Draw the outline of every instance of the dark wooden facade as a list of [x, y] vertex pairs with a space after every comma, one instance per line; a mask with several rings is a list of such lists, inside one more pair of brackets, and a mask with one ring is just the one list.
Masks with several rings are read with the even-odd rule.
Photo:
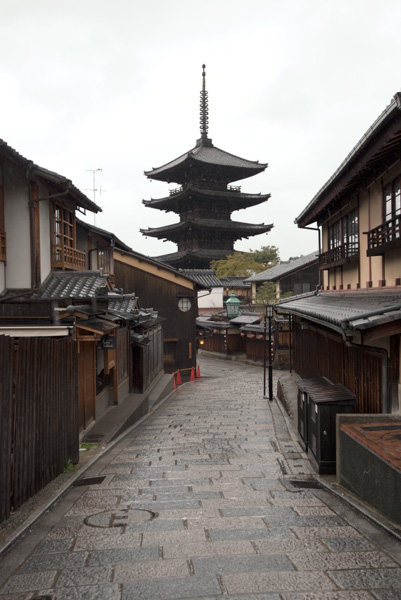
[[77, 358], [77, 343], [70, 338], [12, 338], [0, 335], [1, 373], [0, 400], [0, 522], [8, 517], [11, 510], [15, 510], [63, 471], [69, 461], [77, 464], [79, 453], [78, 441]]
[[[151, 307], [157, 311], [159, 316], [165, 319], [163, 323], [164, 363], [164, 369], [168, 374], [179, 370], [189, 370], [196, 365], [196, 327], [195, 322], [197, 315], [197, 294], [194, 283], [180, 275], [172, 269], [166, 269], [160, 262], [159, 266], [154, 262], [148, 263], [143, 259], [115, 252], [114, 264], [116, 284], [128, 292], [132, 290], [140, 297], [141, 307]], [[192, 307], [184, 313], [179, 307], [179, 301], [185, 299], [190, 301]]]
[[[382, 413], [382, 403], [383, 367], [383, 352], [367, 347], [347, 346], [343, 341], [341, 335], [332, 330], [309, 323], [307, 328], [303, 329], [300, 322], [293, 321], [293, 366], [296, 373], [303, 379], [326, 377], [334, 383], [340, 383], [357, 396], [355, 412], [362, 413]], [[396, 368], [395, 363], [392, 368]]]

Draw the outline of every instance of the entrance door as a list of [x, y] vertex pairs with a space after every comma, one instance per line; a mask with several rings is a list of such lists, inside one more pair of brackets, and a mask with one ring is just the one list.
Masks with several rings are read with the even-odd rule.
[[79, 404], [79, 431], [81, 432], [88, 427], [91, 422], [96, 418], [96, 366], [95, 343], [88, 341], [81, 341], [79, 344], [78, 367], [78, 372], [79, 390], [78, 394]]

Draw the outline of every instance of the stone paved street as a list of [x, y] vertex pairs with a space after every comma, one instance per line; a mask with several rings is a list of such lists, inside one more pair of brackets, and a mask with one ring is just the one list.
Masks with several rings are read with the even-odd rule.
[[263, 372], [261, 368], [202, 357], [200, 379], [177, 388], [172, 396], [149, 417], [126, 435], [85, 472], [86, 485], [74, 486], [0, 560], [0, 599], [30, 600], [38, 597], [59, 600], [166, 600], [171, 599], [296, 600], [394, 600], [401, 597], [401, 543], [328, 491], [305, 487], [312, 471], [278, 404], [263, 399]]

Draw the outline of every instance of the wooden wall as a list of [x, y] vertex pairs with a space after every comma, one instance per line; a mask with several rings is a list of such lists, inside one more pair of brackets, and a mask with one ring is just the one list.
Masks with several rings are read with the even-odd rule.
[[0, 369], [0, 522], [8, 517], [11, 509], [17, 508], [40, 490], [64, 470], [69, 459], [74, 465], [79, 459], [78, 408], [77, 389], [77, 343], [69, 338], [22, 338], [16, 339], [0, 335], [0, 354], [2, 358]]
[[[196, 365], [196, 327], [195, 322], [197, 315], [197, 300], [196, 291], [187, 288], [115, 260], [115, 268], [116, 286], [123, 288], [125, 293], [135, 293], [139, 298], [140, 306], [144, 308], [153, 308], [158, 311], [159, 316], [164, 318], [163, 326], [164, 338], [164, 368], [166, 372], [173, 372], [179, 369], [189, 369]], [[182, 312], [178, 307], [178, 300], [183, 297], [190, 298], [192, 306], [188, 312]]]
[[356, 395], [357, 400], [355, 412], [362, 413], [382, 413], [382, 358], [380, 354], [365, 347], [358, 348], [346, 346], [341, 336], [333, 331], [309, 324], [307, 329], [301, 329], [300, 323], [293, 322], [293, 366], [295, 371], [302, 379], [320, 377], [326, 377], [334, 383], [341, 383]]

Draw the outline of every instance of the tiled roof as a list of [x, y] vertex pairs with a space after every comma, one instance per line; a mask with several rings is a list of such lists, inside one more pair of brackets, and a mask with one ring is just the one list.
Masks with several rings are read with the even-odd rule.
[[279, 301], [276, 305], [277, 312], [295, 314], [299, 316], [326, 324], [336, 329], [366, 329], [396, 320], [401, 320], [401, 292], [349, 292], [345, 293], [335, 292], [326, 292], [307, 294]]
[[251, 315], [241, 315], [230, 320], [230, 323], [237, 325], [250, 325], [255, 324], [260, 322], [261, 316], [260, 314], [255, 314]]
[[200, 229], [204, 230], [209, 229], [229, 231], [251, 235], [268, 232], [272, 229], [273, 225], [271, 224], [253, 224], [228, 220], [202, 219], [192, 219], [156, 228], [141, 229], [140, 231], [145, 235], [156, 236], [166, 236], [171, 233], [182, 231], [189, 229]]
[[243, 288], [248, 289], [251, 287], [250, 283], [247, 283], [247, 279], [246, 277], [238, 276], [228, 276], [230, 277], [221, 278], [221, 281], [224, 286], [224, 287], [231, 288]]
[[190, 258], [192, 257], [211, 260], [221, 259], [225, 259], [230, 252], [228, 250], [216, 249], [199, 249], [193, 250], [190, 249], [173, 253], [157, 257], [153, 259], [161, 262], [168, 261], [179, 261], [185, 258]]
[[281, 263], [264, 271], [263, 271], [250, 277], [245, 281], [252, 282], [276, 281], [285, 276], [302, 269], [318, 261], [319, 254], [317, 250], [307, 255]]
[[12, 160], [23, 167], [29, 169], [31, 177], [33, 177], [50, 182], [58, 189], [62, 192], [67, 191], [71, 198], [73, 198], [77, 205], [96, 213], [103, 210], [72, 184], [72, 182], [64, 176], [39, 166], [34, 163], [30, 160], [25, 158], [5, 142], [4, 140], [0, 139], [0, 158], [3, 156]]
[[138, 299], [133, 293], [128, 295], [119, 296], [115, 296], [108, 297], [108, 311], [119, 316], [124, 316], [131, 315], [135, 310], [137, 305]]
[[131, 251], [132, 249], [124, 243], [113, 233], [90, 224], [81, 220], [77, 218], [76, 221], [77, 225], [88, 231], [92, 232], [100, 236], [113, 241], [115, 246], [120, 249]]
[[166, 197], [142, 201], [145, 206], [165, 210], [173, 210], [177, 203], [185, 202], [189, 195], [200, 199], [205, 198], [212, 198], [215, 203], [223, 203], [228, 206], [235, 207], [233, 210], [237, 210], [260, 204], [266, 201], [270, 198], [270, 194], [259, 194], [244, 193], [228, 189], [226, 190], [208, 190], [189, 186]]
[[254, 174], [261, 172], [267, 167], [267, 164], [256, 161], [250, 161], [221, 150], [211, 144], [209, 145], [200, 144], [173, 160], [160, 167], [152, 169], [151, 171], [145, 171], [145, 175], [149, 178], [159, 178], [167, 172], [176, 168], [191, 159], [198, 162], [206, 163], [212, 165], [228, 167], [250, 171]]
[[[389, 104], [361, 138], [330, 178], [316, 194], [295, 220], [299, 227], [303, 227], [315, 221], [324, 207], [346, 189], [351, 189], [362, 179], [366, 177], [366, 167], [374, 167], [383, 163], [387, 164], [390, 156], [398, 160], [399, 126], [401, 102], [401, 93], [397, 92]], [[396, 122], [392, 135], [389, 126], [393, 120]]]
[[180, 269], [180, 272], [184, 275], [192, 279], [206, 288], [223, 287], [223, 283], [216, 275], [215, 270], [209, 269]]
[[108, 277], [100, 274], [100, 271], [72, 271], [70, 272], [53, 272], [44, 284], [39, 292], [32, 295], [32, 298], [39, 299], [60, 299], [73, 298], [82, 299], [95, 297], [97, 290], [106, 286], [108, 282]]

